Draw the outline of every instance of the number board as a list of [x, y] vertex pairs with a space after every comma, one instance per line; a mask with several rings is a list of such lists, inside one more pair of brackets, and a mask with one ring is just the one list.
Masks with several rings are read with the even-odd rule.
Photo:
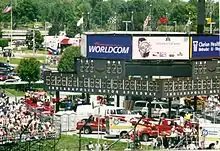
[[45, 74], [44, 78], [45, 88], [50, 91], [59, 91], [80, 92], [88, 93], [103, 94], [109, 94], [130, 95], [134, 95], [157, 96], [159, 90], [159, 86], [158, 82], [145, 79], [138, 79], [130, 80], [126, 79], [108, 78], [102, 78], [84, 77], [80, 77], [74, 74], [68, 73], [50, 72], [46, 71]]
[[168, 80], [163, 80], [162, 89], [162, 97], [166, 97], [164, 98], [171, 97], [175, 97], [184, 96], [191, 95], [189, 96], [200, 95], [206, 95], [219, 94], [220, 90], [220, 77], [217, 76], [213, 78], [201, 79], [183, 78], [176, 78]]
[[78, 58], [77, 61], [77, 74], [82, 77], [86, 77], [109, 78], [113, 78], [111, 77], [118, 78], [124, 78], [124, 61], [108, 60], [95, 60], [83, 58]]
[[211, 60], [213, 61], [193, 61], [193, 78], [196, 79], [196, 78], [205, 79], [207, 77], [214, 77], [218, 75], [220, 75], [220, 61], [216, 60]]

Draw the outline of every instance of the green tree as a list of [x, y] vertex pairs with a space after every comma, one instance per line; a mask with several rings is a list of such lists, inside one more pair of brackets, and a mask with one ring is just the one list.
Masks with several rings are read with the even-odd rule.
[[39, 80], [40, 80], [40, 65], [41, 65], [39, 61], [35, 58], [25, 58], [21, 60], [17, 68], [18, 73], [22, 80], [25, 81], [29, 82], [29, 86], [31, 82], [35, 82]]
[[75, 70], [74, 62], [74, 58], [79, 57], [80, 57], [81, 53], [80, 47], [79, 47], [70, 46], [66, 48], [63, 53], [62, 56], [58, 65], [58, 71], [63, 71], [74, 72]]
[[37, 49], [42, 47], [42, 44], [44, 40], [42, 35], [41, 34], [39, 30], [29, 30], [26, 35], [26, 43], [28, 47], [28, 49], [32, 49], [33, 47], [33, 36], [35, 33], [35, 48]]
[[5, 46], [6, 48], [8, 45], [8, 40], [6, 39], [2, 39], [1, 37], [0, 42], [0, 46], [2, 49], [3, 51]]

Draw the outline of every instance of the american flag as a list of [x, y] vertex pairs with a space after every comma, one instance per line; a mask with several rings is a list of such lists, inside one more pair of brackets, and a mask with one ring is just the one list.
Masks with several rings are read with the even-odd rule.
[[145, 29], [148, 25], [149, 21], [151, 21], [151, 16], [148, 15], [145, 20], [144, 23], [144, 27]]
[[11, 11], [12, 9], [11, 0], [9, 0], [8, 5], [4, 8], [2, 12], [5, 13], [7, 13]]

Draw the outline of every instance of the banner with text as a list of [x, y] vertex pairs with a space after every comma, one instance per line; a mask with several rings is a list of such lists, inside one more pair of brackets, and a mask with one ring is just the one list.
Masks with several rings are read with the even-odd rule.
[[162, 37], [133, 37], [133, 48], [132, 59], [137, 60], [188, 60], [189, 58], [189, 38], [187, 37], [169, 37], [166, 36]]
[[192, 37], [191, 44], [191, 56], [194, 60], [194, 58], [199, 58], [203, 59], [208, 58], [219, 58], [220, 56], [220, 41], [219, 36], [215, 35], [217, 36], [196, 36]]
[[132, 52], [132, 37], [127, 35], [87, 35], [87, 56], [88, 58], [105, 59], [116, 59], [127, 60], [131, 60]]

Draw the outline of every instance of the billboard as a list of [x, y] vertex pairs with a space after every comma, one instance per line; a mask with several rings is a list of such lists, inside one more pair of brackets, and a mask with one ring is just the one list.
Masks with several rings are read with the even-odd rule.
[[199, 58], [203, 59], [208, 58], [216, 58], [220, 57], [220, 45], [219, 36], [215, 35], [217, 36], [193, 36], [191, 40], [191, 58]]
[[189, 58], [189, 38], [187, 37], [169, 37], [166, 36], [162, 37], [133, 37], [133, 48], [132, 59], [137, 60], [188, 60]]
[[87, 35], [87, 58], [100, 59], [113, 59], [130, 60], [132, 55], [132, 37], [127, 35]]

